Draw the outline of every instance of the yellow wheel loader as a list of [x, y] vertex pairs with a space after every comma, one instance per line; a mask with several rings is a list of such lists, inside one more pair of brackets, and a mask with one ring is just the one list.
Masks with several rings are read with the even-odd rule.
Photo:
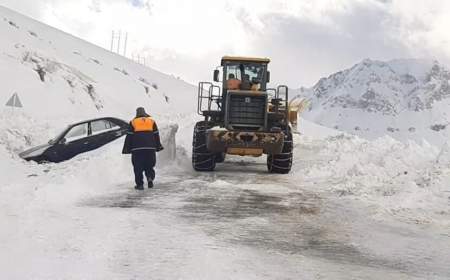
[[267, 155], [267, 167], [269, 172], [285, 174], [291, 170], [293, 155], [293, 140], [290, 122], [288, 87], [282, 84], [276, 88], [268, 88], [267, 86], [270, 81], [270, 73], [268, 69], [269, 59], [265, 58], [239, 57], [224, 56], [219, 67], [214, 72], [213, 82], [200, 82], [198, 88], [198, 113], [205, 118], [195, 125], [193, 136], [192, 165], [196, 171], [213, 171], [217, 163], [224, 162], [226, 154], [245, 156], [258, 156]]

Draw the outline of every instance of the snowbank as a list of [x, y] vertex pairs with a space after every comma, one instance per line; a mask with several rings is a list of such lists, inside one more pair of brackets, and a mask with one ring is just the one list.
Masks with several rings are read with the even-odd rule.
[[338, 135], [345, 133], [343, 132], [326, 127], [322, 126], [310, 121], [303, 118], [300, 118], [298, 122], [297, 128], [297, 132], [298, 131], [308, 137], [316, 138], [320, 139]]
[[[450, 174], [450, 156], [448, 145], [440, 149], [426, 142], [418, 143], [412, 141], [404, 143], [387, 136], [371, 141], [354, 136], [344, 134], [323, 139], [313, 139], [303, 136], [297, 137], [297, 150], [304, 150], [296, 155], [294, 166], [296, 167], [293, 176], [305, 181], [312, 182], [312, 187], [335, 193], [337, 197], [358, 200], [377, 207], [376, 215], [380, 215], [381, 219], [385, 218], [384, 213], [412, 222], [423, 223], [430, 223], [437, 222], [442, 226], [442, 220], [450, 212], [448, 206], [448, 198], [442, 194], [450, 190], [450, 186], [447, 182]], [[305, 165], [308, 160], [314, 164]]]

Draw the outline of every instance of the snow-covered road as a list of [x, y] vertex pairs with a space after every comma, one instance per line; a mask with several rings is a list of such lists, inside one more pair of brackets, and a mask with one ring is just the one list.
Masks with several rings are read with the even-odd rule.
[[[420, 227], [374, 222], [367, 218], [367, 209], [362, 205], [349, 204], [305, 187], [301, 181], [294, 185], [279, 177], [273, 185], [273, 176], [265, 174], [265, 167], [260, 164], [256, 168], [228, 163], [215, 174], [199, 175], [185, 173], [165, 175], [156, 189], [140, 193], [133, 191], [123, 191], [86, 200], [81, 205], [92, 207], [127, 209], [138, 216], [134, 219], [136, 226], [145, 221], [149, 212], [161, 218], [172, 234], [155, 237], [150, 226], [141, 225], [142, 230], [136, 243], [125, 251], [139, 260], [146, 253], [135, 249], [142, 247], [151, 248], [160, 242], [166, 243], [176, 239], [173, 245], [163, 248], [177, 253], [167, 255], [167, 251], [152, 255], [158, 260], [185, 265], [201, 274], [191, 275], [186, 271], [174, 278], [210, 278], [210, 266], [222, 277], [233, 279], [293, 279], [306, 278], [375, 279], [449, 278], [450, 270], [448, 263], [450, 251], [437, 249], [449, 248], [449, 236], [437, 236]], [[385, 248], [377, 252], [369, 248]], [[207, 259], [198, 257], [207, 254]], [[234, 252], [234, 256], [228, 256], [229, 252]]]
[[[121, 146], [116, 145], [61, 165], [38, 166], [30, 165], [27, 181], [4, 188], [2, 194], [7, 195], [2, 219], [0, 263], [6, 264], [1, 270], [2, 278], [9, 279], [448, 279], [450, 275], [450, 236], [447, 223], [409, 219], [418, 215], [392, 212], [390, 204], [379, 204], [379, 198], [367, 192], [361, 195], [342, 191], [342, 181], [330, 176], [318, 177], [318, 167], [330, 165], [332, 155], [321, 156], [316, 147], [324, 148], [326, 140], [305, 140], [296, 149], [295, 173], [286, 176], [267, 174], [263, 159], [232, 158], [218, 167], [215, 173], [194, 173], [186, 163], [165, 165], [160, 168], [156, 188], [142, 192], [132, 189], [131, 175], [123, 179], [123, 171], [129, 170], [128, 158], [111, 164], [110, 158]], [[20, 201], [15, 208], [11, 208], [11, 201]], [[31, 192], [23, 193], [24, 188], [30, 188]]]

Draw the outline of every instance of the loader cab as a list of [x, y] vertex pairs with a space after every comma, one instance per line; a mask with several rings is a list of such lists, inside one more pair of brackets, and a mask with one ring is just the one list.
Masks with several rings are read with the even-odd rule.
[[[222, 79], [222, 90], [225, 96], [229, 90], [239, 90], [266, 91], [267, 85], [270, 81], [270, 73], [267, 69], [270, 60], [266, 58], [256, 58], [234, 57], [226, 56], [221, 59]], [[214, 72], [214, 82], [220, 82], [220, 70], [216, 69]]]

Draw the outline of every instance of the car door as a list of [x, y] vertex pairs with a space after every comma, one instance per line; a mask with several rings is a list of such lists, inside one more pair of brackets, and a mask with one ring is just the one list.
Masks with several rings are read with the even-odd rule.
[[101, 120], [97, 120], [93, 121], [90, 123], [91, 133], [91, 137], [93, 144], [96, 148], [100, 147], [112, 141], [119, 136], [116, 135], [120, 128], [120, 127], [117, 126], [113, 124], [108, 120], [107, 119], [103, 119]]
[[108, 121], [110, 128], [108, 132], [108, 141], [112, 141], [116, 139], [125, 135], [128, 130], [128, 124], [124, 122], [118, 120], [112, 119], [108, 120]]
[[58, 150], [58, 155], [61, 160], [66, 160], [71, 158], [81, 153], [88, 151], [89, 145], [89, 129], [88, 123], [82, 123], [76, 125], [69, 129], [60, 142]]

